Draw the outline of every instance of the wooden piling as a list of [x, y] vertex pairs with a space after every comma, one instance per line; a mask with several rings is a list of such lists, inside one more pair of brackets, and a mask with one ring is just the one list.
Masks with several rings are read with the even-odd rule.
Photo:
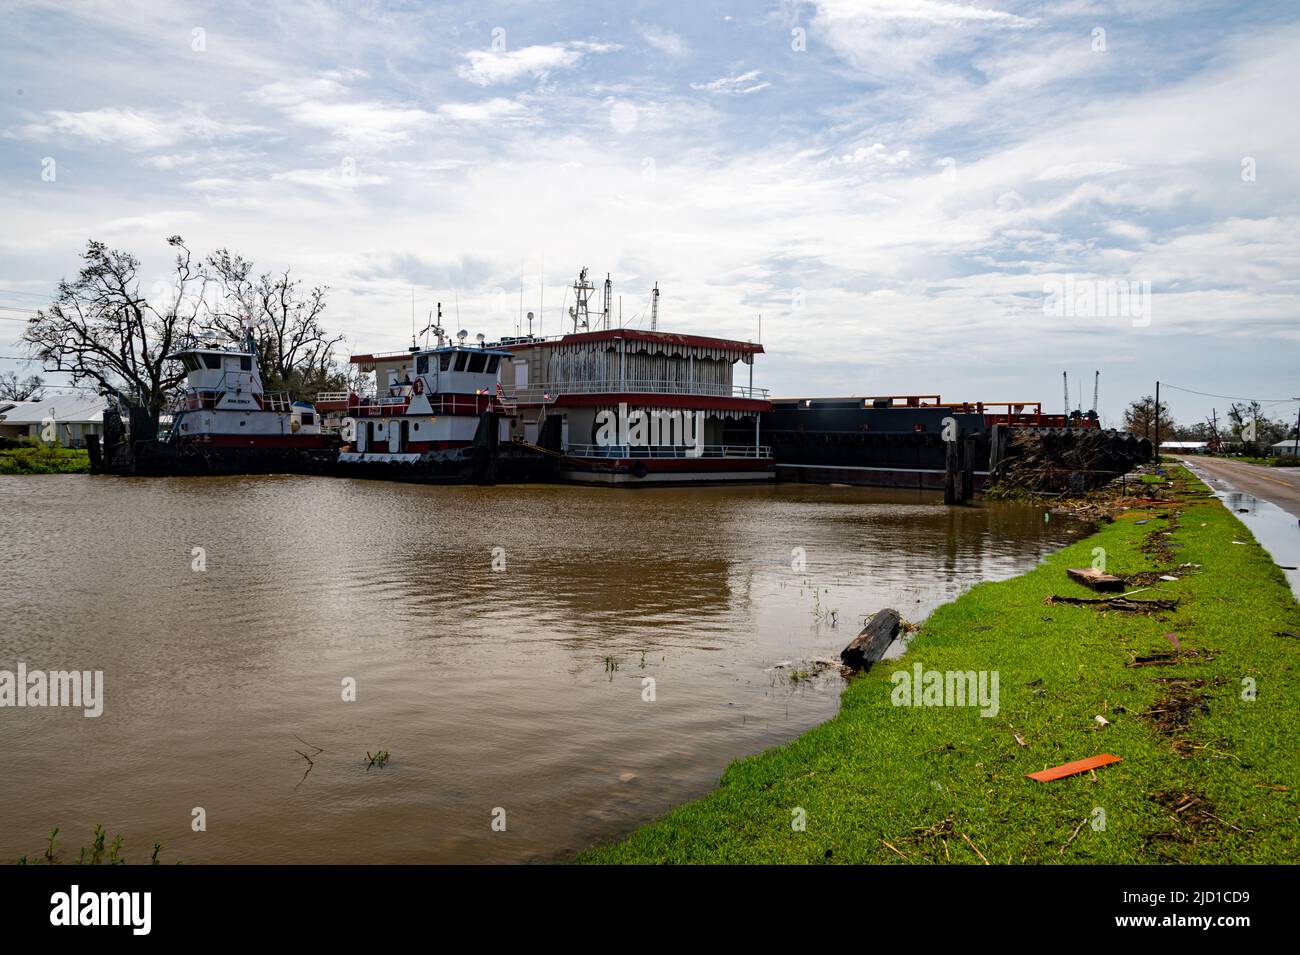
[[950, 505], [959, 503], [960, 485], [960, 454], [957, 440], [945, 440], [945, 467], [944, 490], [944, 503]]

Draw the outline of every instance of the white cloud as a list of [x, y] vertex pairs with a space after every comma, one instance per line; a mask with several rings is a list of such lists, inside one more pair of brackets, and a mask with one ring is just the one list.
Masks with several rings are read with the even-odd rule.
[[679, 35], [668, 29], [649, 24], [634, 23], [635, 28], [648, 45], [660, 53], [672, 59], [682, 59], [689, 55], [690, 51], [684, 39]]
[[588, 53], [603, 53], [621, 49], [617, 44], [578, 41], [545, 45], [534, 45], [511, 51], [471, 51], [464, 54], [468, 62], [458, 68], [458, 75], [463, 79], [481, 86], [513, 82], [526, 76], [542, 79], [555, 71], [575, 67]]
[[833, 22], [858, 22], [870, 20], [896, 21], [900, 20], [942, 24], [970, 22], [983, 22], [1015, 27], [1031, 26], [1037, 21], [998, 10], [962, 3], [937, 0], [816, 0], [820, 12]]
[[812, 25], [815, 35], [821, 36], [855, 68], [872, 77], [901, 77], [931, 87], [946, 68], [953, 68], [947, 57], [957, 51], [978, 49], [981, 38], [990, 31], [1018, 31], [1033, 28], [1038, 21], [986, 7], [938, 0], [816, 0], [817, 13]]
[[392, 148], [406, 143], [433, 121], [435, 115], [413, 104], [362, 98], [356, 96], [347, 81], [366, 78], [360, 71], [332, 71], [312, 76], [267, 84], [257, 89], [252, 95], [253, 101], [279, 109], [292, 123], [328, 132], [335, 146], [363, 152], [373, 152]]
[[40, 118], [19, 128], [18, 137], [43, 141], [60, 140], [80, 140], [120, 146], [129, 150], [143, 150], [163, 148], [185, 141], [228, 138], [266, 131], [257, 125], [226, 122], [210, 118], [203, 106], [187, 106], [176, 112], [168, 113], [152, 110], [110, 107], [87, 111], [50, 110], [42, 114]]
[[690, 84], [692, 89], [713, 93], [743, 96], [751, 94], [772, 86], [769, 82], [758, 80], [762, 74], [760, 70], [752, 70], [747, 72], [733, 76], [725, 76], [709, 82]]
[[904, 149], [891, 152], [884, 144], [878, 142], [867, 146], [859, 146], [850, 151], [832, 157], [828, 163], [866, 168], [893, 168], [906, 167], [912, 163], [912, 156], [910, 150]]
[[497, 121], [518, 118], [527, 114], [527, 110], [521, 103], [504, 98], [498, 97], [486, 101], [467, 103], [452, 103], [444, 104], [438, 108], [438, 114], [452, 121], [473, 123]]

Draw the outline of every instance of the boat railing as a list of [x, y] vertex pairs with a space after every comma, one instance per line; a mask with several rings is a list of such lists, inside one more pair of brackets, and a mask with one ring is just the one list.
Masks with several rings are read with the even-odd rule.
[[533, 383], [521, 388], [502, 385], [504, 393], [515, 401], [530, 403], [553, 401], [557, 396], [565, 394], [622, 393], [680, 395], [722, 397], [768, 400], [769, 389], [719, 383], [697, 382], [657, 379], [633, 379], [611, 380], [597, 379], [593, 380], [575, 380]]
[[[434, 393], [427, 395], [432, 415], [476, 415], [489, 410], [503, 410], [504, 403], [491, 394], [483, 393], [475, 395]], [[354, 393], [347, 396], [347, 414], [354, 417], [376, 417], [407, 415], [413, 394], [393, 396], [358, 395]]]
[[767, 446], [729, 445], [705, 445], [699, 450], [691, 446], [650, 446], [569, 444], [564, 450], [565, 455], [573, 457], [625, 459], [634, 458], [668, 459], [685, 458], [708, 458], [712, 459], [729, 458], [768, 459], [772, 457], [771, 448]]

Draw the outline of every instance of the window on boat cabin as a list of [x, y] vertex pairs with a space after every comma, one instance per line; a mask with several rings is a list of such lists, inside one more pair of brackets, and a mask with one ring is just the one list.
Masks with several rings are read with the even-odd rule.
[[204, 364], [208, 369], [219, 370], [221, 366], [221, 356], [218, 354], [212, 354], [204, 353], [202, 357]]
[[496, 374], [500, 360], [500, 356], [496, 355], [490, 355], [488, 361], [486, 371], [490, 374]]
[[469, 356], [468, 367], [468, 372], [477, 374], [483, 372], [486, 365], [487, 355], [482, 353], [474, 353]]
[[240, 370], [248, 372], [252, 370], [252, 363], [251, 356], [241, 356], [240, 361]]
[[466, 362], [469, 354], [465, 352], [457, 352], [454, 368], [454, 371], [460, 372], [465, 370]]
[[428, 355], [421, 355], [417, 358], [416, 369], [416, 373], [422, 375], [428, 372]]
[[452, 352], [444, 352], [439, 355], [439, 364], [440, 370], [444, 372], [449, 370], [451, 362]]
[[301, 423], [304, 425], [313, 425], [315, 421], [315, 415], [312, 413], [303, 412], [301, 416]]
[[201, 366], [200, 360], [196, 355], [190, 354], [184, 354], [181, 359], [183, 365], [186, 370], [191, 372], [199, 370]]

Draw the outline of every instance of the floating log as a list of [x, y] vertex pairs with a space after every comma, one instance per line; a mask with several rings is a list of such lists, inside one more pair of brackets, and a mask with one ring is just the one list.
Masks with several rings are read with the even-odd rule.
[[1075, 581], [1095, 591], [1102, 592], [1123, 591], [1125, 584], [1124, 580], [1116, 576], [1105, 573], [1095, 568], [1072, 568], [1067, 570], [1068, 576]]
[[876, 613], [857, 636], [840, 654], [841, 661], [853, 670], [867, 670], [875, 662], [881, 658], [897, 636], [901, 627], [901, 617], [897, 610], [885, 609]]

